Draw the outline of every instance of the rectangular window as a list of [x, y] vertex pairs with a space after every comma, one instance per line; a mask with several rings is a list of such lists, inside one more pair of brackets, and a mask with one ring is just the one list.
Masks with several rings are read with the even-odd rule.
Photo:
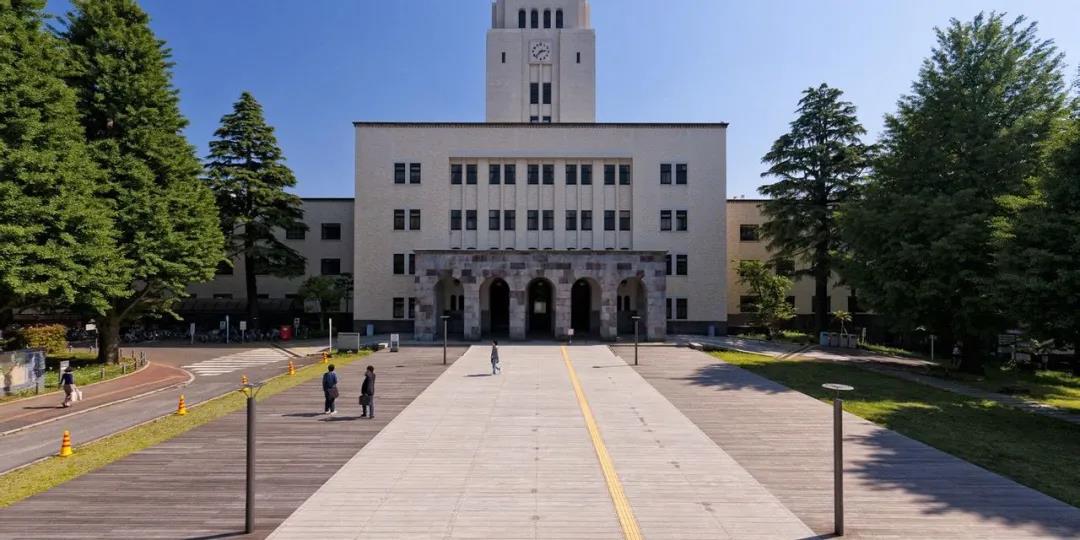
[[556, 19], [555, 28], [559, 29], [563, 28], [563, 13], [562, 9], [556, 9]]
[[450, 181], [452, 185], [458, 185], [462, 184], [462, 164], [450, 164]]
[[299, 226], [297, 227], [292, 227], [286, 228], [285, 233], [285, 238], [288, 240], [304, 240], [306, 237], [306, 227]]
[[405, 230], [405, 210], [401, 209], [394, 210], [393, 226], [394, 230]]
[[[826, 312], [832, 312], [831, 305], [831, 296], [826, 296], [825, 299], [825, 308], [824, 308]], [[816, 314], [819, 301], [817, 294], [812, 297], [812, 309]]]
[[542, 213], [542, 226], [543, 230], [548, 231], [554, 230], [554, 210], [544, 210]]
[[409, 212], [409, 226], [410, 230], [421, 230], [421, 210], [417, 209], [411, 209]]
[[405, 254], [393, 254], [393, 274], [398, 275], [403, 275], [405, 272]]
[[755, 242], [759, 241], [759, 226], [751, 224], [740, 224], [740, 242]]
[[466, 229], [471, 231], [477, 229], [477, 210], [466, 210], [466, 214], [465, 225]]
[[660, 184], [664, 185], [667, 184], [671, 184], [672, 182], [671, 174], [672, 172], [670, 163], [661, 163], [660, 166]]
[[321, 260], [321, 275], [339, 275], [341, 272], [340, 259], [336, 258], [325, 258]]
[[404, 319], [405, 298], [401, 297], [393, 297], [393, 310], [392, 314], [394, 319]]
[[575, 231], [577, 228], [577, 211], [573, 210], [566, 210], [566, 224], [565, 226], [567, 231]]
[[489, 184], [497, 185], [501, 183], [501, 169], [500, 165], [496, 164], [489, 164]]
[[581, 213], [581, 221], [580, 225], [582, 231], [592, 231], [592, 210], [582, 210]]
[[748, 296], [740, 296], [739, 307], [739, 311], [742, 313], [754, 313], [758, 311], [759, 297], [746, 295]]
[[216, 299], [232, 299], [233, 295], [229, 293], [215, 293], [217, 294], [213, 294], [213, 298]]
[[233, 275], [234, 271], [234, 267], [226, 261], [222, 261], [218, 263], [216, 271], [216, 275]]
[[545, 123], [551, 123], [552, 121], [552, 117], [550, 116], [543, 116], [543, 118], [542, 122]]
[[494, 231], [499, 231], [501, 223], [499, 210], [489, 210], [489, 224], [488, 229]]
[[573, 164], [566, 164], [565, 169], [566, 185], [577, 185], [577, 166]]
[[550, 164], [544, 164], [542, 167], [542, 183], [545, 185], [554, 185], [554, 165]]
[[660, 231], [672, 231], [672, 210], [660, 210]]
[[507, 53], [503, 52], [501, 54], [501, 63], [505, 64], [506, 62], [506, 54]]
[[415, 275], [416, 271], [415, 254], [408, 254], [408, 275]]
[[859, 304], [857, 296], [853, 289], [847, 299], [848, 305], [848, 309], [849, 313], [861, 313], [864, 311]]
[[340, 223], [323, 223], [321, 226], [321, 238], [324, 240], [341, 240], [341, 227]]
[[513, 164], [506, 164], [504, 167], [504, 183], [508, 185], [516, 184], [516, 166]]
[[582, 164], [580, 167], [580, 181], [581, 185], [592, 185], [592, 164]]
[[676, 301], [676, 319], [682, 320], [686, 320], [688, 317], [688, 307], [686, 298], [677, 298]]
[[676, 165], [676, 184], [681, 185], [687, 184], [688, 175], [688, 171], [687, 164], [681, 163]]
[[539, 121], [539, 117], [537, 116], [530, 116], [530, 123], [538, 123]]
[[579, 64], [581, 63], [581, 54], [582, 53], [578, 52], [576, 54], [576, 63]]
[[539, 184], [539, 165], [535, 164], [527, 164], [527, 183], [531, 185]]
[[631, 185], [631, 170], [630, 165], [626, 164], [622, 164], [618, 166], [619, 185]]
[[615, 225], [615, 210], [604, 210], [604, 231], [612, 231], [616, 230]]
[[688, 216], [686, 210], [677, 210], [675, 214], [676, 214], [676, 231], [688, 231]]
[[795, 261], [791, 259], [782, 259], [775, 262], [775, 267], [774, 272], [778, 275], [786, 277], [793, 277], [795, 272]]
[[551, 28], [551, 11], [549, 10], [544, 10], [543, 16], [544, 20], [544, 28]]
[[511, 231], [516, 229], [516, 210], [506, 210], [503, 212], [504, 218], [504, 230]]
[[415, 297], [408, 297], [408, 304], [407, 319], [415, 319], [415, 313], [416, 301]]
[[394, 184], [406, 184], [406, 163], [394, 163]]
[[530, 104], [539, 104], [539, 83], [530, 83]]
[[627, 210], [623, 210], [619, 212], [619, 231], [631, 231], [631, 212]]
[[604, 166], [604, 185], [615, 185], [615, 173], [616, 169], [614, 164], [608, 164]]
[[668, 253], [665, 257], [665, 275], [672, 276], [672, 255]]
[[478, 176], [478, 169], [476, 164], [466, 164], [466, 184], [474, 185], [477, 184]]
[[539, 13], [537, 9], [532, 9], [530, 15], [531, 28], [535, 29], [539, 27]]
[[666, 319], [671, 320], [672, 318], [673, 313], [672, 306], [672, 298], [667, 298], [666, 301]]
[[688, 275], [688, 255], [676, 255], [676, 275], [684, 276]]
[[544, 82], [543, 85], [543, 104], [551, 104], [551, 100], [552, 98], [551, 93], [552, 87], [550, 82]]
[[461, 216], [461, 210], [450, 210], [450, 229], [453, 231], [460, 231], [462, 226]]
[[409, 180], [410, 184], [421, 184], [421, 163], [410, 163], [409, 174]]
[[786, 296], [785, 301], [793, 308], [795, 308], [796, 304], [796, 297], [794, 296]]
[[536, 210], [527, 210], [527, 230], [534, 231], [539, 229], [539, 212]]

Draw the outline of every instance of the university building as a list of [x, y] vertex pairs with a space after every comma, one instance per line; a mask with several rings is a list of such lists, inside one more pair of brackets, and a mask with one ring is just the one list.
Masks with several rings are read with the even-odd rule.
[[[495, 0], [486, 42], [486, 118], [484, 122], [355, 122], [355, 199], [304, 199], [308, 233], [303, 237], [283, 231], [281, 236], [308, 258], [309, 275], [352, 272], [356, 286], [349, 306], [356, 330], [413, 333], [419, 339], [435, 339], [446, 328], [450, 336], [472, 340], [490, 337], [521, 339], [565, 338], [569, 334], [607, 339], [634, 334], [635, 322], [643, 339], [661, 339], [670, 333], [723, 334], [744, 295], [732, 270], [738, 258], [762, 258], [761, 243], [734, 242], [732, 228], [759, 223], [746, 203], [726, 200], [726, 123], [599, 123], [595, 121], [595, 33], [590, 25], [588, 0]], [[190, 288], [197, 297], [227, 301], [244, 296], [239, 274]], [[259, 279], [268, 302], [294, 294], [301, 280]], [[727, 214], [732, 207], [744, 223], [732, 223]]]

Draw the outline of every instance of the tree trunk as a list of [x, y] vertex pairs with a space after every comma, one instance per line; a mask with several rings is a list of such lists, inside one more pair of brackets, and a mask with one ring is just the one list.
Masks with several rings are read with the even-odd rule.
[[815, 308], [815, 322], [818, 334], [829, 330], [829, 320], [828, 285], [829, 273], [821, 271], [820, 266], [815, 271], [815, 294], [818, 300]]
[[259, 314], [256, 270], [254, 267], [254, 258], [245, 254], [245, 275], [247, 310], [247, 321], [248, 329], [255, 330], [259, 329], [260, 325], [258, 319]]
[[120, 344], [119, 332], [121, 323], [121, 317], [118, 313], [117, 307], [113, 306], [104, 316], [100, 317], [97, 325], [98, 339], [98, 361], [102, 363], [115, 363], [119, 362]]

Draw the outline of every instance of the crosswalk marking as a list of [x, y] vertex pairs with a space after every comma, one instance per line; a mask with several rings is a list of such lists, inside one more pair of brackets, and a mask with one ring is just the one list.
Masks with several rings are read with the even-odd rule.
[[242, 369], [256, 367], [288, 359], [290, 355], [284, 351], [274, 348], [261, 348], [234, 353], [224, 356], [206, 360], [189, 365], [182, 366], [198, 375], [205, 376], [215, 376], [230, 373]]

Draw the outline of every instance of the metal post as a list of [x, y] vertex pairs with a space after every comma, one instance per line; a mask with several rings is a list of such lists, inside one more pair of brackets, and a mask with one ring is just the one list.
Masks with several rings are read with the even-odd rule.
[[328, 318], [329, 324], [329, 341], [328, 352], [332, 353], [333, 331], [333, 326], [332, 317]]
[[226, 329], [226, 343], [229, 344], [230, 342], [230, 328], [229, 315], [225, 315]]
[[248, 534], [252, 533], [254, 528], [254, 507], [255, 473], [254, 469], [255, 459], [255, 393], [253, 388], [249, 390], [247, 398], [247, 452], [246, 475], [246, 495], [245, 518], [245, 533]]
[[635, 335], [634, 350], [634, 354], [635, 366], [637, 366], [639, 362], [638, 357], [638, 351], [639, 329], [639, 320], [635, 318]]
[[443, 323], [443, 365], [447, 365], [447, 339], [448, 317], [442, 315]]
[[834, 423], [833, 467], [834, 471], [834, 513], [835, 535], [844, 536], [843, 475], [842, 416], [843, 400], [836, 396], [833, 409]]
[[930, 348], [931, 362], [935, 362], [935, 347], [936, 335], [929, 335], [930, 343]]

